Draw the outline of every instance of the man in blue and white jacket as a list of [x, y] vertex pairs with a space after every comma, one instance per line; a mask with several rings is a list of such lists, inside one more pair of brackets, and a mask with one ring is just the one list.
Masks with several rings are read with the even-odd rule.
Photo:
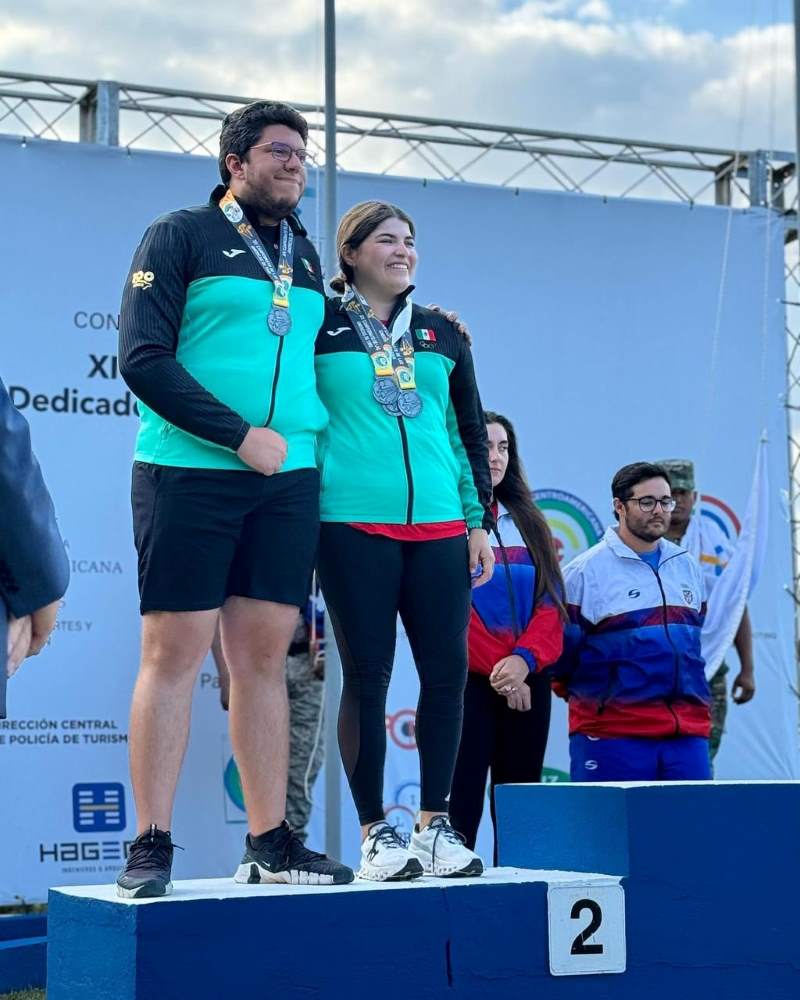
[[667, 472], [659, 465], [636, 463], [618, 470], [611, 485], [617, 527], [608, 528], [600, 542], [568, 564], [564, 571], [569, 616], [563, 654], [553, 669], [554, 689], [569, 701], [571, 779], [577, 781], [710, 779], [708, 740], [710, 728], [709, 692], [699, 640], [705, 611], [703, 575], [698, 562], [686, 551], [664, 539], [675, 504]]

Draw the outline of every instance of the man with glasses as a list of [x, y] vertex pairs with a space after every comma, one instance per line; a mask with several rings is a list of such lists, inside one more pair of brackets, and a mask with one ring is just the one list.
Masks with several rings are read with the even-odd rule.
[[575, 781], [664, 780], [710, 779], [708, 744], [710, 726], [709, 693], [699, 639], [704, 615], [704, 584], [700, 566], [688, 552], [665, 539], [675, 502], [665, 468], [641, 461], [618, 470], [611, 484], [616, 527], [609, 527], [600, 542], [565, 566], [564, 575], [569, 615], [562, 658], [553, 669], [556, 692], [569, 699], [571, 778]]
[[129, 742], [139, 832], [116, 886], [124, 897], [159, 896], [171, 891], [173, 799], [188, 737], [191, 700], [198, 670], [210, 647], [218, 624], [230, 672], [230, 735], [243, 786], [249, 829], [236, 881], [332, 884], [352, 881], [352, 870], [305, 848], [285, 821], [289, 715], [283, 666], [299, 612], [308, 595], [317, 542], [319, 481], [314, 440], [328, 418], [316, 392], [312, 347], [325, 310], [319, 259], [294, 211], [305, 189], [307, 122], [294, 108], [261, 100], [227, 115], [221, 130], [219, 165], [222, 182], [206, 205], [168, 213], [150, 225], [135, 255], [121, 305], [119, 358], [121, 374], [138, 398], [141, 417], [133, 473], [132, 502], [143, 620], [141, 662], [133, 698]]

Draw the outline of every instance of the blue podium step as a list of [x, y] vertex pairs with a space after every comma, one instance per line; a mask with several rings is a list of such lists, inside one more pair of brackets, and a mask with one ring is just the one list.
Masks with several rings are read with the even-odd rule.
[[0, 994], [31, 987], [41, 987], [45, 985], [46, 965], [47, 922], [45, 914], [0, 915]]
[[[344, 887], [238, 886], [229, 879], [176, 882], [174, 895], [158, 900], [120, 900], [111, 886], [54, 888], [49, 897], [48, 1000], [205, 1000], [209, 998], [296, 1000], [410, 1000], [492, 1000], [557, 996], [566, 1000], [603, 1000], [620, 995], [608, 982], [619, 984], [625, 976], [599, 976], [553, 979], [548, 963], [548, 894], [565, 892], [571, 904], [596, 891], [622, 892], [619, 878], [596, 874], [492, 868], [483, 877], [459, 880], [427, 878], [404, 884], [356, 882]], [[569, 939], [588, 927], [592, 913], [580, 913]]]
[[47, 937], [43, 936], [0, 940], [0, 989], [2, 993], [44, 986], [45, 978]]
[[497, 788], [499, 861], [506, 865], [567, 867], [574, 870], [601, 870], [624, 878], [627, 915], [628, 966], [618, 998], [680, 1000], [798, 1000], [800, 990], [800, 783], [785, 781], [511, 785]]

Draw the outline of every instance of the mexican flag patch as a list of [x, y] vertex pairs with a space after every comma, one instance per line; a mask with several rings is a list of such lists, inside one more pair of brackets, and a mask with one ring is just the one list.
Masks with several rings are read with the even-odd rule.
[[416, 329], [415, 334], [418, 340], [429, 342], [436, 342], [436, 337], [434, 331], [431, 329]]

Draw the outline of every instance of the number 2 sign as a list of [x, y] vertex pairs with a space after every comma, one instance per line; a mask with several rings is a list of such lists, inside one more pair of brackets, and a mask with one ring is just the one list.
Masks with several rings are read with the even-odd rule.
[[551, 884], [548, 889], [549, 959], [551, 975], [575, 975], [625, 972], [626, 966], [625, 915], [624, 889], [618, 884], [595, 885], [588, 883], [582, 885], [565, 885]]

